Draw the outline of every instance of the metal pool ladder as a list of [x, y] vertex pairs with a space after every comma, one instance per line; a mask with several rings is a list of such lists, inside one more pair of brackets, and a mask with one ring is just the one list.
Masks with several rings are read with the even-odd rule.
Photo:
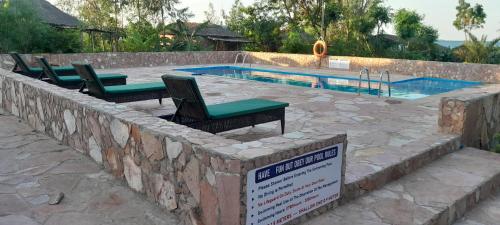
[[359, 76], [358, 89], [358, 95], [362, 94], [361, 93], [361, 89], [362, 77], [365, 73], [366, 74], [368, 82], [368, 89], [370, 94], [371, 88], [370, 72], [369, 69], [365, 67], [366, 68], [363, 68], [360, 72]]
[[378, 91], [378, 95], [379, 99], [381, 96], [381, 92], [383, 80], [384, 75], [386, 75], [387, 78], [388, 92], [389, 97], [391, 97], [391, 87], [390, 74], [388, 70], [384, 70], [386, 71], [381, 72], [379, 82]]
[[[240, 64], [245, 64], [245, 62], [249, 54], [248, 53], [240, 52], [236, 55], [234, 63], [236, 65], [240, 56], [243, 57], [242, 63]], [[251, 63], [250, 66], [251, 68]]]

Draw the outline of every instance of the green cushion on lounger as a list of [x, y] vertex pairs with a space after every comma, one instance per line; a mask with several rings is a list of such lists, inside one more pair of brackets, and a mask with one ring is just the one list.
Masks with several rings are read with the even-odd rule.
[[[126, 79], [127, 77], [127, 75], [119, 74], [98, 74], [97, 77], [102, 80], [111, 79], [121, 79], [119, 78]], [[71, 81], [77, 82], [81, 82], [82, 80], [80, 76], [77, 76], [72, 75], [68, 76], [61, 76], [58, 78], [62, 81], [67, 82], [73, 82]]]
[[[75, 71], [74, 67], [70, 66], [53, 66], [52, 68], [57, 72], [64, 72]], [[37, 72], [41, 73], [43, 70], [42, 68], [38, 67], [30, 67], [30, 70], [33, 72]]]
[[290, 105], [287, 103], [274, 101], [263, 99], [248, 99], [244, 100], [207, 106], [208, 114], [211, 119], [220, 119], [238, 116], [244, 115], [276, 109], [283, 108]]
[[150, 83], [130, 84], [126, 85], [106, 86], [105, 88], [105, 92], [109, 94], [127, 94], [135, 92], [152, 91], [157, 91], [166, 90], [165, 84], [162, 82], [153, 82], [155, 83]]

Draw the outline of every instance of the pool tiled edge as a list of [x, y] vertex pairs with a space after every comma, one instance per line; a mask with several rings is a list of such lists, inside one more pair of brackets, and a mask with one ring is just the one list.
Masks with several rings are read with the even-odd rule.
[[[5, 110], [26, 121], [33, 127], [89, 156], [119, 178], [124, 178], [132, 189], [146, 195], [148, 199], [177, 214], [186, 220], [199, 219], [205, 224], [244, 224], [246, 214], [245, 210], [246, 194], [246, 174], [250, 170], [277, 162], [333, 145], [340, 144], [346, 149], [347, 143], [345, 133], [319, 133], [314, 130], [267, 138], [249, 143], [244, 143], [181, 126], [132, 109], [126, 106], [107, 102], [70, 90], [63, 89], [41, 81], [22, 76], [0, 69], [0, 104]], [[343, 151], [341, 190], [342, 195], [345, 176], [345, 151]], [[310, 213], [311, 214], [337, 206], [337, 200]]]

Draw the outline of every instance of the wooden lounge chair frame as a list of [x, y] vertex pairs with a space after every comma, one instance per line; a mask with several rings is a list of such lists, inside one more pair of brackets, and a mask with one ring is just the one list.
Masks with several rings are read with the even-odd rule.
[[85, 83], [89, 93], [88, 94], [97, 98], [112, 102], [119, 103], [138, 101], [154, 99], [158, 99], [159, 103], [162, 104], [162, 98], [168, 98], [169, 96], [167, 91], [147, 91], [138, 93], [136, 92], [131, 93], [115, 94], [109, 94], [105, 92], [105, 88], [102, 82], [98, 79], [96, 74], [94, 70], [90, 64], [74, 63], [73, 65], [80, 76]]
[[164, 75], [162, 78], [172, 99], [177, 109], [173, 115], [162, 116], [161, 118], [166, 119], [196, 129], [202, 130], [213, 134], [231, 130], [279, 120], [281, 123], [281, 132], [284, 133], [285, 127], [285, 107], [281, 108], [268, 110], [231, 117], [220, 119], [213, 119], [209, 117], [207, 107], [199, 91], [198, 87], [194, 78], [169, 75]]
[[[45, 75], [42, 67], [42, 71], [38, 72], [33, 72], [31, 68], [25, 61], [18, 53], [13, 52], [8, 54], [15, 60], [15, 64], [12, 70], [12, 72], [18, 73], [24, 75], [34, 78], [38, 79], [42, 79]], [[70, 75], [75, 75], [76, 71], [74, 70], [67, 70], [65, 71], [57, 71], [59, 76]]]
[[[46, 81], [50, 81], [49, 82], [58, 86], [70, 89], [79, 89], [79, 92], [83, 92], [83, 91], [86, 87], [86, 82], [82, 79], [81, 83], [69, 84], [65, 84], [59, 80], [59, 76], [57, 72], [51, 67], [46, 59], [42, 57], [36, 57], [37, 60], [43, 70], [43, 72], [47, 77]], [[121, 85], [126, 85], [126, 78], [113, 78], [111, 79], [100, 79], [102, 83], [104, 86]], [[79, 76], [78, 74], [74, 74], [74, 76]]]

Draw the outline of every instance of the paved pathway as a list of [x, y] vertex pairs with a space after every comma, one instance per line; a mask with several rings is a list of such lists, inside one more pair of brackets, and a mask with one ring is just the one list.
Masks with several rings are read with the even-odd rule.
[[[27, 125], [19, 122], [16, 117], [6, 115], [0, 108], [0, 225], [33, 225], [37, 224], [54, 225], [88, 225], [92, 224], [107, 225], [117, 224], [124, 225], [141, 224], [154, 225], [175, 225], [179, 223], [174, 215], [163, 210], [148, 201], [142, 196], [133, 192], [109, 174], [105, 172], [94, 162], [67, 146], [61, 145], [54, 140], [42, 134], [35, 132]], [[51, 196], [62, 191], [66, 195], [59, 205], [49, 205], [48, 202]]]

